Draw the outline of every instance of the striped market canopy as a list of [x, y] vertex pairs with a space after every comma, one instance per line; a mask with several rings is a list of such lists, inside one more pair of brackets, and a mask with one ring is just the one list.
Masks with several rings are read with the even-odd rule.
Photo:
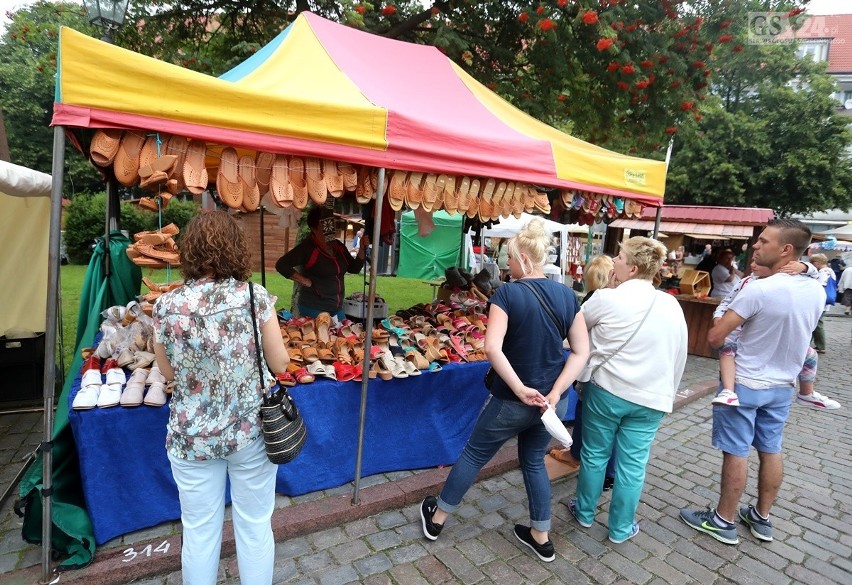
[[68, 28], [61, 30], [53, 124], [83, 128], [120, 128], [169, 133], [243, 149], [324, 158], [393, 169], [486, 177], [626, 197], [654, 206], [662, 205], [666, 173], [665, 163], [615, 153], [567, 135], [525, 114], [479, 83], [434, 47], [387, 39], [326, 20], [311, 13], [302, 13], [276, 38], [243, 63], [218, 78], [173, 65], [99, 41]]

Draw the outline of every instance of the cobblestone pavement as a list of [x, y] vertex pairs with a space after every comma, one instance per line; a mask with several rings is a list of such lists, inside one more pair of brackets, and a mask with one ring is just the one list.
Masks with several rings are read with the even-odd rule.
[[[686, 526], [677, 515], [682, 507], [702, 508], [716, 504], [722, 455], [710, 446], [711, 410], [709, 397], [699, 399], [664, 419], [654, 444], [638, 515], [641, 534], [620, 546], [608, 542], [606, 529], [607, 493], [603, 497], [593, 528], [583, 530], [571, 517], [564, 503], [575, 491], [576, 479], [571, 477], [553, 482], [554, 513], [553, 538], [558, 558], [552, 563], [541, 563], [511, 534], [514, 522], [527, 523], [526, 499], [520, 472], [516, 469], [475, 484], [436, 542], [425, 541], [421, 533], [418, 506], [408, 506], [277, 543], [274, 583], [328, 585], [357, 582], [374, 584], [477, 583], [561, 583], [718, 584], [850, 583], [852, 576], [852, 428], [849, 424], [852, 401], [852, 371], [849, 366], [852, 320], [836, 308], [825, 320], [829, 348], [820, 360], [816, 390], [839, 400], [845, 408], [828, 413], [794, 405], [785, 432], [785, 479], [771, 517], [776, 527], [774, 543], [760, 543], [741, 525], [739, 546], [726, 546]], [[0, 489], [4, 489], [39, 438], [39, 415], [0, 416]], [[39, 564], [39, 548], [21, 542], [19, 524], [8, 501], [0, 510], [0, 583], [4, 573]], [[715, 378], [717, 361], [690, 356], [681, 389]], [[169, 523], [112, 540], [100, 549], [114, 548], [180, 532], [178, 523]], [[351, 485], [294, 498], [279, 496], [279, 506], [351, 491]], [[222, 559], [219, 583], [238, 584], [235, 558]], [[752, 454], [744, 504], [756, 500], [756, 455]], [[403, 472], [370, 477], [362, 481], [364, 487], [394, 480], [417, 472]], [[178, 572], [141, 581], [147, 585], [172, 585], [182, 582]]]

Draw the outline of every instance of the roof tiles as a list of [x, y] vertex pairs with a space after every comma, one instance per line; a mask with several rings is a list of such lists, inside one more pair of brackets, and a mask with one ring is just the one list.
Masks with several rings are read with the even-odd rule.
[[801, 39], [831, 39], [828, 55], [828, 73], [845, 73], [852, 72], [852, 14], [841, 14], [839, 15], [814, 15], [807, 18], [801, 28], [796, 32], [796, 36]]
[[[662, 219], [671, 222], [687, 222], [753, 226], [764, 225], [770, 220], [774, 218], [774, 213], [772, 209], [759, 208], [699, 206], [665, 205], [662, 209]], [[654, 219], [656, 215], [656, 208], [644, 207], [641, 219]]]

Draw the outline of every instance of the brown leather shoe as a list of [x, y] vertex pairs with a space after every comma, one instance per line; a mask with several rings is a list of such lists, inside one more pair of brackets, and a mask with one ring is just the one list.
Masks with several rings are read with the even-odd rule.
[[555, 447], [547, 453], [552, 457], [563, 463], [576, 468], [580, 467], [580, 461], [574, 458], [571, 454], [570, 449]]

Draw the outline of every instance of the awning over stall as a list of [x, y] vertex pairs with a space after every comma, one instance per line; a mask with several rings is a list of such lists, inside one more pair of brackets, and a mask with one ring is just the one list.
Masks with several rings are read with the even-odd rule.
[[[772, 209], [760, 208], [667, 205], [662, 208], [660, 230], [670, 234], [682, 234], [698, 239], [750, 239], [754, 234], [754, 229], [764, 225], [775, 217]], [[609, 227], [648, 231], [653, 231], [655, 222], [656, 209], [645, 209], [639, 219], [617, 219], [611, 222]]]
[[572, 188], [632, 198], [652, 206], [662, 206], [666, 171], [665, 163], [615, 153], [567, 135], [525, 114], [472, 78], [434, 47], [396, 41], [347, 27], [305, 12], [259, 52], [218, 79], [102, 42], [65, 27], [61, 31], [53, 125], [90, 128], [132, 128], [172, 133], [220, 144], [261, 151], [328, 158], [386, 168], [487, 177], [555, 187]]

